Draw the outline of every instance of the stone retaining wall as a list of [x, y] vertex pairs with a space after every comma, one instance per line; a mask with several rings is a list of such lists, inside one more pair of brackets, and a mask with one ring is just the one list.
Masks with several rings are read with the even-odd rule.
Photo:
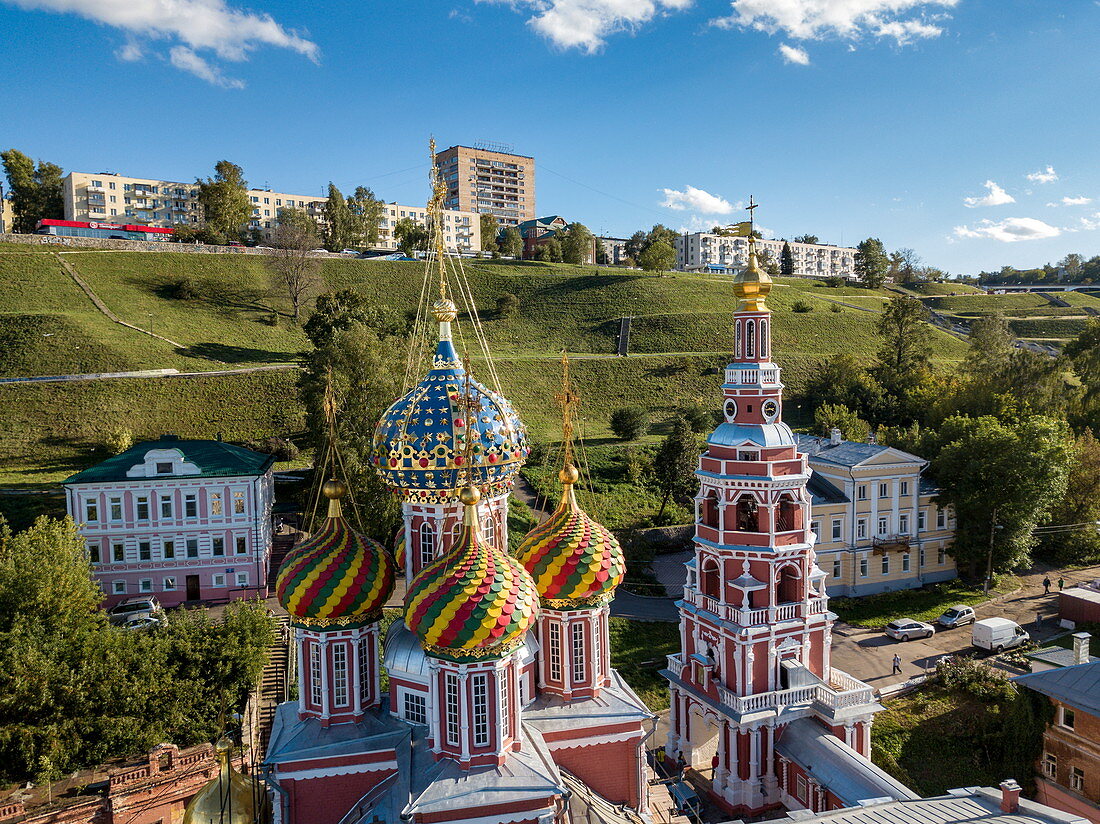
[[[88, 248], [124, 251], [189, 253], [207, 254], [262, 255], [268, 254], [269, 250], [240, 246], [228, 246], [150, 241], [146, 241], [30, 234], [19, 234], [1, 233], [0, 243], [22, 243], [34, 245], [46, 246], [60, 252], [72, 249]], [[332, 258], [346, 258], [349, 256], [327, 252], [315, 252], [315, 257]]]

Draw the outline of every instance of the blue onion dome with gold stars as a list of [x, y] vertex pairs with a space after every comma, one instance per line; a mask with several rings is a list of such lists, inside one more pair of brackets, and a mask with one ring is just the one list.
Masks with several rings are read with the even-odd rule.
[[[458, 311], [451, 299], [439, 299], [431, 309], [440, 326], [440, 334], [431, 369], [425, 378], [384, 413], [373, 434], [372, 462], [384, 481], [404, 500], [425, 503], [454, 502], [465, 475], [467, 457], [469, 453], [469, 479], [492, 497], [509, 491], [530, 450], [526, 429], [508, 400], [469, 377], [452, 343], [450, 326]], [[467, 438], [473, 440], [467, 454]], [[469, 401], [464, 397], [469, 384]], [[467, 402], [472, 414], [466, 414]]]

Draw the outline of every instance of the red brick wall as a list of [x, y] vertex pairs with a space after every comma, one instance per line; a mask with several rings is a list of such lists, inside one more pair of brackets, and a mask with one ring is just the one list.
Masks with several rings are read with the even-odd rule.
[[641, 765], [638, 761], [637, 741], [622, 741], [589, 746], [554, 750], [552, 755], [558, 765], [577, 777], [599, 795], [614, 803], [623, 803], [635, 808], [639, 805], [638, 793]]

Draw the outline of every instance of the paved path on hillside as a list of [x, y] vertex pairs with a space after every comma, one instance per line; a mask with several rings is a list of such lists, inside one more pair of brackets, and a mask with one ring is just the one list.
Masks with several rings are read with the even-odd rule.
[[184, 378], [222, 376], [268, 371], [273, 371], [302, 368], [299, 364], [289, 363], [282, 363], [222, 370], [183, 372], [173, 368], [109, 373], [92, 373], [65, 375], [6, 378], [0, 378], [0, 384], [21, 383], [66, 382], [132, 378]]

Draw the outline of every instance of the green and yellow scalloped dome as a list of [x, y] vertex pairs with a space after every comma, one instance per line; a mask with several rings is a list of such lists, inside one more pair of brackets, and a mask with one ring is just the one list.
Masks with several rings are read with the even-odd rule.
[[577, 470], [569, 464], [559, 474], [564, 488], [561, 501], [552, 516], [527, 534], [516, 553], [516, 557], [533, 578], [543, 603], [550, 608], [578, 608], [601, 605], [610, 600], [625, 574], [625, 560], [622, 548], [612, 533], [582, 510], [576, 500], [573, 486], [577, 478]]
[[394, 563], [389, 554], [380, 544], [352, 530], [342, 515], [340, 501], [347, 489], [338, 480], [325, 483], [324, 492], [329, 499], [329, 513], [320, 529], [288, 554], [279, 570], [276, 586], [277, 598], [290, 615], [293, 625], [308, 627], [332, 627], [353, 626], [375, 620], [393, 589], [395, 576]]
[[531, 576], [515, 559], [482, 539], [477, 524], [476, 506], [481, 494], [474, 487], [466, 486], [460, 492], [466, 511], [462, 531], [450, 552], [423, 569], [412, 581], [405, 600], [405, 621], [410, 630], [416, 634], [425, 652], [433, 656], [458, 661], [484, 660], [503, 656], [515, 648], [535, 622], [539, 609], [538, 594]]

